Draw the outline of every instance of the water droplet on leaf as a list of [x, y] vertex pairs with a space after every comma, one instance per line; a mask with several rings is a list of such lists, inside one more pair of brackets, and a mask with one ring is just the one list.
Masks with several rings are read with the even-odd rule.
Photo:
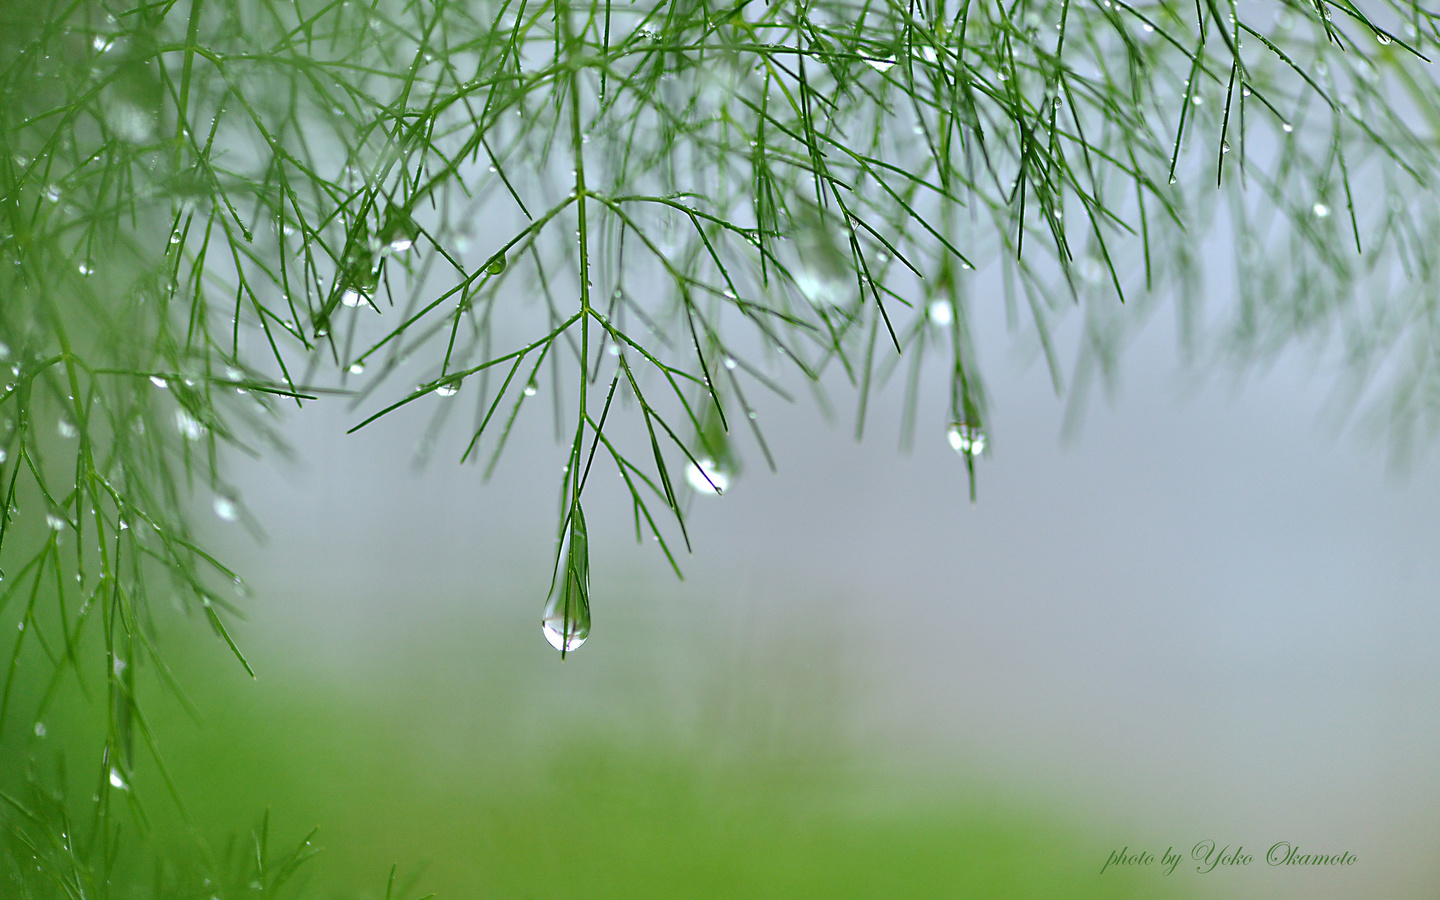
[[213, 507], [216, 515], [221, 519], [228, 522], [235, 521], [238, 517], [239, 509], [235, 498], [225, 494], [217, 494], [213, 501]]
[[985, 435], [980, 428], [961, 422], [955, 422], [949, 428], [947, 434], [949, 444], [956, 452], [963, 456], [983, 453], [985, 445]]
[[709, 495], [722, 495], [729, 486], [729, 475], [715, 461], [707, 457], [701, 457], [696, 463], [692, 463], [687, 469], [686, 478], [690, 487], [698, 493]]
[[549, 643], [564, 655], [580, 647], [588, 638], [591, 628], [589, 599], [588, 539], [582, 511], [578, 503], [572, 507], [568, 543], [564, 556], [563, 571], [558, 573], [553, 593], [548, 599], [542, 615], [542, 632]]
[[186, 439], [193, 441], [199, 440], [203, 436], [204, 428], [199, 421], [184, 409], [176, 409], [174, 418], [177, 429]]

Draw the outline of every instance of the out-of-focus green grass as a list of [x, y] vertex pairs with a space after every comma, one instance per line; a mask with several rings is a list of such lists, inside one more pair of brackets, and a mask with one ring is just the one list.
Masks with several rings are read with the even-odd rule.
[[298, 839], [314, 825], [324, 852], [309, 864], [304, 896], [381, 898], [392, 862], [415, 881], [409, 898], [434, 891], [441, 898], [802, 898], [1159, 898], [1185, 895], [1156, 872], [1098, 874], [1104, 859], [1083, 823], [997, 785], [966, 784], [964, 771], [901, 775], [866, 758], [864, 744], [845, 736], [845, 691], [834, 691], [835, 670], [767, 652], [725, 662], [723, 652], [677, 667], [664, 660], [637, 660], [637, 646], [587, 647], [563, 665], [548, 653], [509, 649], [514, 633], [496, 624], [387, 648], [351, 668], [296, 662], [293, 648], [256, 651], [260, 681], [252, 683], [220, 654], [182, 663], [205, 721], [193, 724], [172, 704], [157, 705], [153, 718], [194, 823], [193, 832], [169, 812], [153, 770], [136, 780], [157, 822], [157, 840], [184, 844], [198, 832], [217, 854], [267, 808], [280, 843]]

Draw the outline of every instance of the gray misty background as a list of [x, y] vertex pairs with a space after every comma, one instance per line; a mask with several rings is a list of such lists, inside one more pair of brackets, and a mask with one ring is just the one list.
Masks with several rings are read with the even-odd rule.
[[[1170, 313], [1161, 311], [1124, 355], [1118, 395], [1093, 398], [1078, 438], [1061, 441], [1064, 406], [1004, 326], [1002, 302], [980, 282], [973, 295], [975, 335], [992, 400], [989, 455], [977, 462], [979, 503], [968, 503], [963, 461], [946, 445], [942, 372], [928, 375], [913, 453], [897, 451], [900, 392], [893, 384], [876, 406], [864, 443], [853, 442], [853, 394], [834, 381], [835, 422], [827, 422], [803, 389], [795, 405], [752, 391], [780, 470], [773, 476], [744, 435], [745, 471], [724, 498], [693, 497], [690, 521], [695, 548], [678, 582], [654, 545], [638, 546], [611, 466], [593, 480], [589, 496], [595, 627], [589, 642], [562, 665], [537, 627], [549, 578], [563, 450], [554, 442], [547, 406], [528, 412], [488, 486], [475, 466], [456, 467], [469, 414], [456, 417], [428, 468], [410, 466], [418, 435], [443, 400], [435, 397], [347, 437], [361, 415], [333, 397], [287, 418], [296, 461], [230, 459], [229, 471], [268, 538], [258, 545], [234, 526], [213, 522], [226, 554], [255, 587], [245, 641], [285, 648], [324, 678], [391, 678], [397, 643], [424, 647], [425, 635], [472, 627], [534, 664], [534, 698], [575, 697], [595, 720], [622, 715], [636, 679], [663, 682], [679, 717], [693, 712], [702, 659], [741, 665], [760, 635], [804, 661], [824, 657], [845, 710], [846, 736], [874, 765], [1032, 795], [1094, 824], [1096, 846], [1185, 846], [1207, 838], [1258, 853], [1281, 839], [1318, 852], [1355, 851], [1359, 865], [1310, 879], [1256, 865], [1224, 883], [1233, 896], [1418, 896], [1440, 880], [1440, 654], [1440, 469], [1431, 455], [1401, 474], [1387, 472], [1383, 444], [1361, 431], [1334, 432], [1320, 414], [1329, 385], [1298, 352], [1243, 384], [1230, 373], [1185, 374], [1178, 365]], [[775, 711], [785, 725], [787, 681], [777, 676]]]

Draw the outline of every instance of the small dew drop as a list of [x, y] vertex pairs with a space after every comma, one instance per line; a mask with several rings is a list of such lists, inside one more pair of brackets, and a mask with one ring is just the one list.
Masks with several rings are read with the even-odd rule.
[[533, 381], [526, 384], [523, 390], [524, 396], [534, 396], [537, 392], [537, 387]]
[[507, 267], [507, 261], [504, 254], [497, 254], [488, 261], [486, 265], [486, 272], [492, 276], [497, 276], [503, 273]]
[[930, 302], [927, 308], [927, 314], [930, 321], [940, 326], [949, 326], [953, 320], [953, 311], [949, 301], [941, 299]]
[[1251, 89], [1247, 86], [1242, 87], [1242, 96], [1247, 97], [1251, 96]]
[[1174, 186], [1177, 182], [1176, 176], [1172, 175], [1169, 179], [1169, 184]]
[[[0, 464], [4, 464], [8, 459], [8, 451], [4, 448], [0, 446]], [[0, 580], [3, 580], [3, 574], [0, 574]]]
[[961, 422], [955, 422], [949, 428], [947, 434], [949, 444], [957, 453], [963, 456], [971, 456], [983, 453], [986, 439], [982, 430], [977, 427]]
[[118, 769], [111, 767], [109, 774], [109, 784], [114, 788], [123, 791], [129, 791], [129, 786], [122, 776]]
[[47, 729], [43, 722], [37, 722], [34, 727], [34, 732], [37, 737], [45, 737], [47, 733]]
[[1142, 30], [1147, 33], [1154, 33], [1154, 26], [1147, 22], [1142, 25]]
[[88, 276], [92, 274], [94, 270], [88, 263], [80, 263], [77, 267], [77, 271], [83, 276]]
[[1330, 210], [1328, 206], [1317, 201], [1312, 208], [1314, 215], [1318, 218], [1324, 218], [1330, 216]]
[[1227, 141], [1222, 142], [1221, 149], [1221, 153], [1229, 153], [1231, 149]]
[[352, 289], [346, 289], [341, 296], [341, 302], [343, 306], [352, 308], [360, 306], [364, 301], [363, 296], [358, 292]]
[[1288, 122], [1282, 122], [1282, 130], [1286, 133], [1293, 133], [1293, 125]]
[[66, 438], [74, 438], [78, 436], [78, 430], [74, 424], [64, 419], [60, 419], [57, 424], [57, 430], [60, 436]]
[[46, 515], [46, 522], [49, 528], [57, 532], [62, 530], [65, 526], [65, 520], [60, 517], [50, 513]]
[[221, 519], [228, 522], [234, 522], [238, 517], [238, 505], [234, 497], [223, 494], [217, 494], [214, 499], [213, 506], [216, 515]]
[[149, 380], [155, 387], [163, 389], [168, 388], [168, 380], [159, 376], [150, 376]]
[[184, 409], [176, 409], [174, 418], [177, 429], [187, 440], [195, 441], [200, 439], [203, 435], [204, 428], [199, 421]]
[[392, 241], [386, 245], [386, 250], [391, 253], [402, 253], [407, 251], [413, 247], [413, 240], [407, 237], [399, 237]]
[[709, 495], [722, 495], [729, 485], [729, 477], [722, 469], [718, 468], [715, 462], [708, 458], [700, 458], [697, 463], [692, 463], [688, 468], [686, 475], [687, 481], [691, 488], [698, 493]]
[[179, 233], [172, 233], [169, 238], [169, 243], [172, 245], [176, 245], [180, 243], [181, 237]]
[[43, 192], [44, 196], [49, 202], [56, 203], [61, 199], [62, 194], [58, 186], [54, 185], [48, 185]]
[[348, 368], [349, 373], [355, 375], [363, 374], [365, 370], [365, 365], [359, 361], [350, 365]]
[[444, 384], [437, 387], [435, 392], [438, 396], [445, 397], [451, 397], [457, 394], [460, 386], [460, 382], [455, 382]]
[[737, 361], [732, 357], [726, 357], [724, 361], [724, 365], [727, 370], [734, 370], [737, 366]]

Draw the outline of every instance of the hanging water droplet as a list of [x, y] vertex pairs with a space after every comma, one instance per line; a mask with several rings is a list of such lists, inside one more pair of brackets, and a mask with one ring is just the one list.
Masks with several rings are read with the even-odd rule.
[[111, 767], [109, 774], [109, 784], [114, 788], [123, 791], [129, 791], [129, 786], [124, 779], [118, 769]]
[[60, 436], [66, 438], [74, 438], [78, 436], [78, 430], [75, 425], [63, 418], [57, 422], [57, 430]]
[[947, 435], [949, 445], [961, 456], [983, 454], [986, 439], [982, 430], [976, 426], [961, 422], [955, 422], [948, 428]]
[[953, 310], [948, 300], [938, 299], [931, 302], [927, 307], [927, 315], [930, 321], [939, 326], [949, 326], [953, 320]]
[[727, 370], [734, 370], [737, 366], [737, 361], [732, 357], [727, 356], [724, 360], [724, 365]]
[[1291, 123], [1287, 122], [1282, 122], [1282, 130], [1286, 133], [1293, 133], [1293, 127]]
[[46, 522], [48, 527], [57, 532], [63, 530], [66, 524], [64, 519], [52, 513], [47, 513], [46, 518]]
[[360, 306], [364, 301], [363, 296], [358, 292], [352, 289], [347, 288], [341, 295], [341, 302], [343, 306], [352, 308]]
[[94, 272], [93, 268], [88, 263], [82, 262], [77, 267], [77, 271], [83, 276], [88, 276]]
[[1172, 174], [1169, 178], [1169, 184], [1174, 186], [1177, 182], [1177, 178]]
[[381, 230], [379, 239], [386, 252], [393, 254], [406, 252], [411, 248], [419, 234], [419, 228], [405, 209], [397, 205], [393, 205], [387, 208], [385, 223]]
[[1147, 22], [1142, 24], [1142, 28], [1144, 32], [1149, 33], [1154, 33], [1154, 26]]
[[223, 493], [217, 493], [213, 501], [214, 512], [221, 519], [228, 522], [236, 521], [239, 513], [238, 503], [234, 497]]
[[349, 374], [358, 375], [363, 374], [365, 370], [365, 365], [361, 362], [355, 362], [348, 367]]
[[1242, 97], [1250, 97], [1252, 92], [1250, 86], [1242, 86]]
[[1323, 203], [1317, 202], [1312, 207], [1313, 214], [1318, 218], [1324, 218], [1330, 215], [1330, 208]]
[[[8, 451], [4, 448], [0, 446], [0, 464], [4, 464], [8, 459]], [[0, 580], [3, 580], [3, 574], [0, 574]]]
[[45, 187], [43, 192], [44, 196], [49, 202], [56, 203], [61, 199], [62, 193], [58, 186], [52, 184]]
[[169, 238], [169, 242], [171, 245], [175, 245], [179, 244], [181, 240], [181, 235], [177, 232], [172, 232]]
[[47, 729], [43, 722], [36, 722], [34, 728], [34, 732], [37, 737], [45, 737], [47, 733]]
[[1227, 141], [1223, 141], [1221, 147], [1221, 152], [1222, 154], [1230, 152], [1231, 148]]
[[687, 469], [686, 478], [691, 488], [698, 493], [709, 495], [722, 495], [729, 486], [729, 476], [715, 461], [707, 457], [702, 457], [696, 463], [692, 463]]
[[168, 388], [168, 381], [164, 377], [156, 376], [150, 376], [149, 380], [155, 387], [163, 389]]
[[531, 381], [525, 385], [523, 392], [524, 396], [534, 396], [537, 392], [537, 386], [535, 382]]
[[458, 393], [461, 382], [457, 381], [452, 383], [443, 384], [437, 387], [435, 392], [438, 396], [445, 397], [451, 397]]
[[588, 638], [591, 628], [589, 600], [588, 538], [581, 508], [578, 503], [572, 508], [568, 545], [564, 557], [564, 570], [557, 578], [554, 592], [548, 599], [542, 615], [542, 632], [549, 643], [563, 655], [580, 647]]
[[203, 435], [204, 429], [201, 423], [187, 411], [183, 409], [176, 409], [174, 418], [177, 429], [186, 439], [193, 441], [199, 440]]
[[506, 257], [503, 253], [497, 254], [488, 261], [485, 267], [487, 273], [492, 276], [497, 276], [503, 273], [508, 265]]
[[1197, 93], [1192, 98], [1192, 104], [1197, 106], [1203, 104], [1203, 97]]

